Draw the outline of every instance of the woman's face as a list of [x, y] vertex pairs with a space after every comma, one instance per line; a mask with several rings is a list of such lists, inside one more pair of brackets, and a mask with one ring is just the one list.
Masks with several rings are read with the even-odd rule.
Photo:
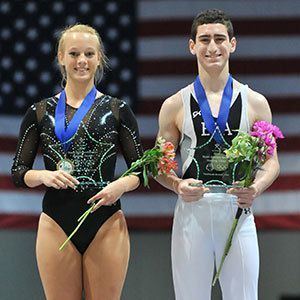
[[67, 81], [71, 80], [77, 82], [87, 82], [94, 81], [95, 74], [98, 66], [101, 64], [100, 60], [99, 45], [97, 37], [89, 33], [79, 32], [70, 32], [65, 34], [64, 41], [64, 46], [61, 52], [58, 53], [59, 62], [65, 69], [67, 77]]

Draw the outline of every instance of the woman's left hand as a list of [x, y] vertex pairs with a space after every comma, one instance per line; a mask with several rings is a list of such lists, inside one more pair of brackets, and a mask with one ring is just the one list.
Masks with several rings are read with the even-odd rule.
[[251, 187], [246, 188], [238, 187], [230, 188], [227, 192], [227, 193], [235, 195], [238, 199], [237, 200], [238, 206], [241, 208], [248, 208], [252, 206], [254, 200], [257, 196], [258, 195], [258, 191], [256, 187], [253, 185], [249, 186]]
[[97, 200], [99, 200], [95, 205], [92, 211], [93, 212], [103, 205], [105, 206], [109, 206], [113, 204], [122, 196], [125, 191], [126, 193], [126, 188], [123, 182], [122, 181], [121, 183], [119, 179], [115, 181], [114, 181], [109, 184], [99, 192], [87, 201], [88, 204], [94, 203]]

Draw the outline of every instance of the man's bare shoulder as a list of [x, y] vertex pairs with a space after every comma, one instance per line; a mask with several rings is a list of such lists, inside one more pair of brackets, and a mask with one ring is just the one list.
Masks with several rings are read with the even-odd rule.
[[[260, 93], [255, 91], [249, 87], [248, 86], [247, 93], [247, 97], [250, 104], [260, 104], [262, 105], [267, 104], [267, 100], [264, 95], [260, 94]], [[236, 80], [234, 80], [234, 84], [238, 90], [242, 90], [241, 89], [243, 85], [242, 83]]]
[[256, 106], [256, 105], [261, 106], [259, 105], [263, 105], [263, 106], [268, 104], [268, 102], [265, 96], [260, 93], [255, 91], [250, 88], [248, 88], [248, 101], [252, 104]]
[[161, 107], [161, 110], [159, 111], [166, 113], [170, 113], [174, 114], [178, 112], [182, 107], [182, 103], [181, 96], [180, 92], [176, 92], [178, 93], [174, 94], [165, 100], [164, 101]]
[[253, 90], [249, 88], [248, 91], [248, 102], [250, 109], [251, 116], [253, 121], [260, 120], [264, 120], [270, 122], [271, 122], [272, 116], [269, 104], [265, 96], [260, 93]]
[[182, 103], [181, 96], [180, 92], [176, 92], [178, 93], [174, 94], [165, 100], [164, 101], [162, 105], [163, 108], [163, 106], [170, 109], [175, 109], [175, 110], [182, 106]]

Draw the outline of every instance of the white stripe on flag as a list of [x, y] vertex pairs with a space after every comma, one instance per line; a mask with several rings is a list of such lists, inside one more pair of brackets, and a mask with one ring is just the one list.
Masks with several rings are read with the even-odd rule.
[[[288, 96], [300, 94], [300, 75], [259, 75], [251, 76], [240, 75], [234, 77], [243, 83], [247, 83], [251, 88], [267, 97], [276, 96]], [[173, 75], [165, 76], [159, 75], [161, 76], [143, 76], [139, 81], [140, 98], [157, 97], [162, 100], [176, 93], [176, 92], [194, 81], [195, 76], [191, 75]]]
[[[294, 58], [292, 57], [299, 58], [300, 40], [300, 36], [293, 35], [289, 36], [259, 36], [255, 37], [251, 36], [243, 37], [237, 37], [237, 50], [231, 55], [231, 59], [238, 58], [250, 59], [265, 58], [288, 58], [286, 57]], [[190, 53], [188, 46], [189, 36], [180, 36], [176, 37], [146, 37], [139, 39], [138, 46], [138, 55], [140, 60], [155, 59], [173, 59], [175, 58], [193, 59], [193, 57]], [[266, 74], [269, 70], [265, 70]]]
[[184, 1], [179, 0], [177, 1], [161, 1], [138, 1], [138, 13], [139, 19], [144, 20], [191, 18], [191, 23], [193, 18], [202, 10], [216, 8], [226, 11], [231, 16], [245, 19], [250, 18], [262, 18], [287, 17], [300, 17], [300, 2], [293, 0], [285, 0], [283, 3], [282, 0], [265, 1], [232, 1], [228, 0], [210, 1], [194, 1], [190, 0]]

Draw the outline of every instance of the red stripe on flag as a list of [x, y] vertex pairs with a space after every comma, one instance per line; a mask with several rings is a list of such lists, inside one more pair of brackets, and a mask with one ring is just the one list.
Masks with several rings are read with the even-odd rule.
[[38, 224], [39, 216], [33, 215], [13, 214], [0, 214], [0, 228], [3, 229], [36, 229]]
[[296, 230], [300, 230], [300, 214], [296, 214], [292, 215], [293, 214], [289, 215], [272, 215], [256, 216], [255, 218], [255, 222], [258, 229], [264, 229], [262, 230], [271, 229], [277, 229]]
[[[269, 35], [295, 35], [299, 34], [300, 20], [299, 18], [294, 18], [275, 18], [269, 19], [263, 18], [235, 19], [231, 19], [234, 25], [234, 29], [238, 34], [238, 36], [252, 35], [256, 36]], [[139, 38], [144, 37], [173, 36], [184, 36], [189, 37], [193, 17], [187, 19], [163, 20], [158, 20], [140, 21], [138, 25], [138, 34]]]
[[1, 135], [0, 138], [1, 152], [10, 152], [14, 153], [16, 151], [17, 143], [17, 138], [15, 137], [9, 137]]

